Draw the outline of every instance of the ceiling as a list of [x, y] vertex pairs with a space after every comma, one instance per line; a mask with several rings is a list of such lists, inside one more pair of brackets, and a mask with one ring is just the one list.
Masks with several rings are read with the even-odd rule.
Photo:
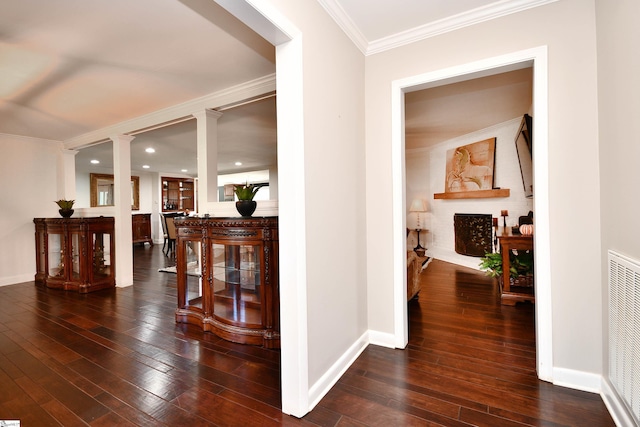
[[[0, 20], [0, 133], [64, 141], [275, 73], [275, 48], [211, 0], [23, 0], [17, 1], [1, 0], [3, 5]], [[366, 54], [396, 45], [403, 36], [408, 43], [421, 33], [421, 37], [461, 26], [465, 22], [517, 11], [528, 5], [552, 0], [398, 0], [317, 0]], [[450, 97], [442, 87], [436, 96], [424, 90], [425, 100], [416, 92], [406, 100], [432, 113], [417, 112], [414, 117], [407, 116], [407, 134], [413, 136], [411, 148], [433, 141], [428, 134], [441, 136], [467, 132], [471, 125], [484, 127], [503, 121], [494, 117], [495, 108], [487, 108], [487, 101], [499, 105], [498, 97], [521, 97], [508, 92], [523, 85], [515, 83], [493, 90], [488, 88], [462, 103], [463, 94], [452, 86]], [[219, 121], [219, 171], [225, 172], [264, 167], [275, 162], [275, 98], [268, 99], [226, 110]], [[132, 143], [132, 169], [148, 164], [151, 171], [195, 173], [195, 120], [137, 134]], [[78, 163], [110, 150], [109, 145], [82, 149], [77, 157]], [[143, 149], [149, 146], [156, 148], [156, 153], [149, 155]], [[110, 153], [100, 166], [108, 166]]]

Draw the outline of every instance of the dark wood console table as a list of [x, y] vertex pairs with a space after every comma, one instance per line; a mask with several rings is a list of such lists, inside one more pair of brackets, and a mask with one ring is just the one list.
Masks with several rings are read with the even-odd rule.
[[500, 249], [502, 256], [502, 262], [503, 272], [501, 294], [501, 302], [505, 305], [514, 305], [520, 301], [528, 301], [535, 302], [534, 290], [534, 286], [512, 286], [510, 280], [510, 262], [509, 255], [512, 249], [533, 250], [533, 235], [513, 235], [510, 227], [499, 227], [497, 230], [497, 238], [499, 239]]
[[239, 343], [259, 345], [269, 348], [280, 348], [279, 309], [278, 252], [278, 217], [253, 217], [248, 218], [175, 218], [176, 233], [178, 306], [176, 310], [176, 322], [198, 325], [204, 330], [212, 332], [224, 339]]
[[36, 270], [35, 281], [48, 287], [67, 290], [74, 290], [84, 293], [107, 288], [115, 287], [115, 248], [114, 217], [92, 217], [90, 218], [35, 218], [36, 258]]

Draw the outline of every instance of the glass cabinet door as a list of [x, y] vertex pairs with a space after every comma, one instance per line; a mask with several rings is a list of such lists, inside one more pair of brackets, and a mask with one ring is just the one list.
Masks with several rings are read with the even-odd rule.
[[111, 255], [112, 238], [111, 234], [107, 232], [101, 232], [92, 232], [90, 239], [91, 249], [90, 253], [92, 254], [91, 265], [92, 277], [94, 281], [100, 281], [100, 279], [107, 279], [112, 277], [114, 273], [112, 270], [112, 253]]
[[80, 280], [80, 274], [81, 270], [80, 263], [80, 244], [81, 236], [79, 232], [73, 232], [69, 234], [71, 243], [69, 261], [71, 265], [71, 280], [76, 281]]
[[185, 300], [185, 306], [182, 308], [192, 307], [196, 307], [200, 309], [204, 309], [203, 304], [202, 271], [201, 259], [202, 255], [202, 242], [199, 240], [188, 240], [183, 242], [184, 260], [185, 265], [183, 271], [187, 275], [181, 279], [184, 280]]
[[221, 244], [215, 243], [212, 245], [213, 267], [213, 288], [214, 316], [225, 323], [241, 326], [258, 328], [262, 326], [261, 275], [260, 276], [261, 266], [260, 245]]
[[41, 280], [46, 274], [46, 270], [45, 243], [45, 234], [44, 230], [38, 230], [37, 235], [37, 239], [36, 250], [38, 251], [36, 255], [37, 261], [37, 272]]
[[48, 275], [51, 277], [57, 277], [64, 278], [65, 274], [64, 269], [65, 258], [64, 249], [64, 241], [62, 233], [49, 233], [48, 235]]

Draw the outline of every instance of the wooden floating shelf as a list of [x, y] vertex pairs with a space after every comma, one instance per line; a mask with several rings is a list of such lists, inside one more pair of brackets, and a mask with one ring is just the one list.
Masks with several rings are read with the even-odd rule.
[[460, 199], [483, 198], [491, 198], [510, 197], [510, 189], [494, 189], [492, 190], [484, 190], [461, 192], [437, 193], [434, 194], [434, 199]]

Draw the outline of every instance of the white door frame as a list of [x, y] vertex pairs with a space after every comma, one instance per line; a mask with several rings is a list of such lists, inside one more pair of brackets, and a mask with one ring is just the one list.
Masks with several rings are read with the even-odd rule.
[[394, 333], [397, 348], [404, 348], [408, 342], [408, 317], [406, 299], [406, 207], [404, 119], [404, 94], [410, 92], [499, 73], [533, 65], [533, 131], [535, 142], [533, 150], [534, 186], [535, 190], [534, 207], [536, 219], [535, 247], [543, 249], [535, 251], [535, 268], [537, 372], [540, 379], [552, 382], [553, 378], [551, 277], [550, 270], [550, 237], [548, 131], [548, 81], [547, 46], [542, 46], [422, 74], [393, 81], [391, 98], [392, 116], [392, 167], [394, 274]]
[[277, 154], [279, 182], [278, 212], [279, 218], [279, 259], [282, 409], [284, 413], [300, 417], [309, 412], [310, 403], [308, 373], [306, 255], [305, 212], [304, 151], [302, 53], [302, 37], [300, 31], [269, 2], [252, 0], [214, 0], [276, 47], [277, 121], [288, 125], [278, 127], [278, 147]]

